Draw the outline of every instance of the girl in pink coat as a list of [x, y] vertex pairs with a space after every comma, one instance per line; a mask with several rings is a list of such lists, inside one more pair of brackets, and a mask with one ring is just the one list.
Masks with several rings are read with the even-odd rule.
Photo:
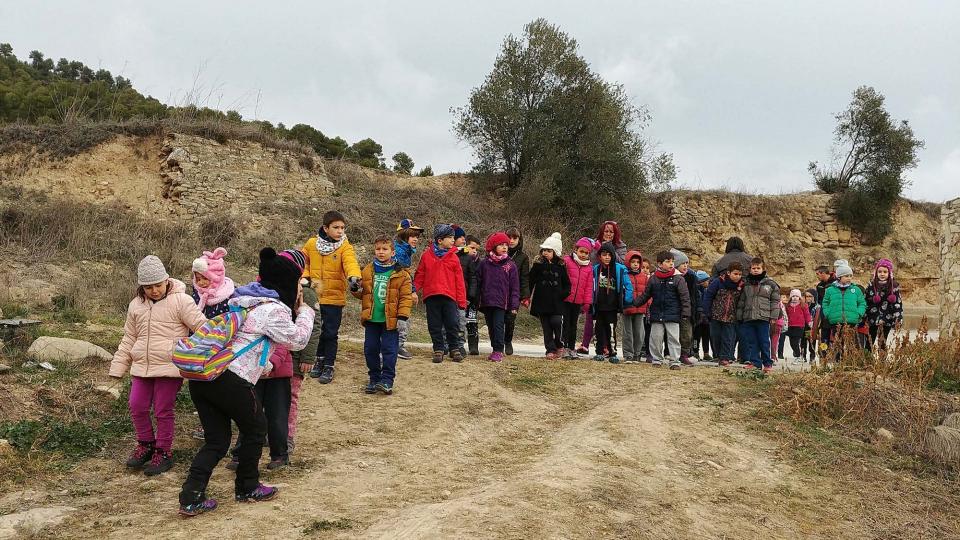
[[583, 237], [575, 243], [573, 252], [563, 259], [570, 283], [570, 293], [564, 301], [563, 308], [564, 312], [562, 329], [563, 347], [565, 351], [565, 359], [577, 359], [576, 345], [578, 320], [581, 312], [591, 305], [593, 297], [593, 273], [591, 261], [591, 255], [599, 246], [597, 242], [591, 238]]
[[808, 307], [803, 300], [801, 291], [798, 289], [791, 289], [789, 297], [789, 301], [785, 308], [787, 316], [787, 335], [793, 352], [794, 362], [797, 363], [799, 358], [803, 357], [801, 346], [801, 341], [805, 331], [812, 327], [812, 318]]

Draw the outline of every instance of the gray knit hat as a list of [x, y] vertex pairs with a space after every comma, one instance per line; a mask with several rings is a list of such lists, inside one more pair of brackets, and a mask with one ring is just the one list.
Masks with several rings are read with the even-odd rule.
[[138, 266], [138, 285], [150, 285], [162, 282], [168, 279], [169, 277], [161, 260], [156, 255], [148, 255], [142, 259]]
[[835, 276], [840, 277], [848, 275], [853, 276], [853, 271], [848, 261], [844, 259], [840, 259], [835, 261], [834, 265], [835, 267]]
[[678, 266], [684, 263], [688, 263], [689, 259], [687, 255], [681, 251], [675, 248], [671, 248], [670, 252], [674, 257], [674, 265]]
[[455, 231], [453, 227], [449, 224], [437, 224], [434, 228], [434, 240], [439, 240], [446, 237], [455, 237]]

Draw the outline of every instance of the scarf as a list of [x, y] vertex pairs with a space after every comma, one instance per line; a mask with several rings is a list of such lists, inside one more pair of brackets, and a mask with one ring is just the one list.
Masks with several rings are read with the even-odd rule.
[[199, 299], [198, 305], [202, 307], [216, 305], [230, 298], [233, 294], [235, 290], [235, 284], [230, 278], [224, 277], [220, 285], [215, 288], [210, 287], [204, 288], [197, 286], [195, 280], [193, 286], [198, 295]]
[[438, 244], [435, 243], [431, 245], [434, 253], [437, 258], [441, 258], [447, 254], [450, 250], [451, 249], [446, 249], [440, 248]]
[[845, 289], [851, 286], [852, 284], [852, 282], [846, 285], [842, 284], [838, 279], [835, 284], [839, 289]]
[[667, 279], [675, 275], [676, 273], [674, 269], [667, 270], [663, 270], [658, 268], [655, 273], [655, 276], [661, 279]]
[[752, 282], [751, 283], [757, 284], [765, 278], [766, 278], [766, 273], [765, 271], [758, 275], [748, 274], [745, 278]]
[[585, 259], [580, 259], [578, 255], [576, 253], [572, 253], [571, 258], [574, 262], [580, 266], [587, 266], [590, 262], [590, 258]]
[[347, 239], [345, 232], [339, 241], [333, 241], [322, 229], [318, 232], [316, 244], [318, 252], [322, 255], [329, 255], [339, 249]]
[[501, 262], [510, 257], [509, 252], [499, 255], [492, 251], [488, 253], [488, 258], [493, 262], [497, 263]]
[[376, 259], [374, 259], [373, 262], [375, 273], [382, 273], [391, 270], [395, 267], [396, 263], [395, 259], [391, 259], [384, 263], [382, 263]]

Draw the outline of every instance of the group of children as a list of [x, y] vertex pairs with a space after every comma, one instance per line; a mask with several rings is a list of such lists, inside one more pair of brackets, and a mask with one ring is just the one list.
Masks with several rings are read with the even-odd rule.
[[[483, 315], [491, 345], [490, 361], [499, 362], [512, 353], [517, 314], [523, 306], [541, 323], [546, 359], [575, 359], [588, 353], [589, 343], [595, 342], [595, 360], [619, 363], [617, 329], [622, 328], [623, 360], [679, 368], [700, 358], [728, 365], [737, 359], [769, 372], [788, 338], [796, 359], [811, 357], [849, 327], [883, 349], [889, 332], [902, 319], [902, 301], [889, 259], [877, 261], [872, 281], [864, 288], [852, 283], [852, 270], [845, 260], [836, 261], [834, 271], [818, 267], [819, 285], [804, 292], [793, 288], [787, 296], [766, 272], [763, 259], [746, 255], [742, 240], [733, 236], [711, 274], [691, 269], [688, 256], [677, 249], [659, 251], [651, 261], [638, 250], [628, 250], [616, 221], [603, 222], [595, 238], [580, 237], [566, 254], [560, 233], [553, 233], [541, 243], [531, 265], [517, 227], [494, 233], [482, 241], [456, 224], [437, 224], [417, 264], [413, 264], [424, 229], [404, 218], [393, 236], [380, 235], [372, 243], [373, 260], [362, 268], [346, 235], [346, 218], [336, 210], [325, 213], [322, 226], [299, 250], [261, 250], [257, 281], [239, 287], [226, 275], [224, 247], [204, 253], [192, 263], [192, 297], [183, 283], [170, 277], [158, 257], [148, 256], [138, 264], [138, 295], [130, 302], [123, 337], [109, 371], [111, 378], [131, 373], [130, 410], [138, 442], [126, 465], [152, 476], [173, 466], [174, 402], [184, 380], [172, 362], [175, 345], [208, 323], [238, 312], [244, 315], [231, 340], [232, 362], [213, 380], [189, 380], [189, 390], [199, 415], [204, 443], [192, 463], [180, 495], [180, 513], [188, 517], [217, 508], [205, 493], [213, 468], [231, 449], [231, 421], [240, 430], [228, 467], [236, 471], [235, 495], [238, 502], [272, 499], [277, 490], [259, 483], [259, 462], [265, 440], [269, 445], [269, 470], [285, 466], [294, 448], [300, 391], [305, 374], [326, 385], [334, 379], [340, 327], [347, 291], [360, 300], [368, 381], [365, 394], [393, 394], [398, 358], [411, 358], [406, 346], [412, 307], [422, 300], [435, 364], [479, 354], [479, 314]], [[581, 314], [586, 318], [581, 340], [577, 329]]]

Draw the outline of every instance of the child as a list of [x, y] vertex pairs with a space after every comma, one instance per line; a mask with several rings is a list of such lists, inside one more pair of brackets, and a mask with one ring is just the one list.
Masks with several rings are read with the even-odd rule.
[[[420, 237], [424, 230], [422, 227], [416, 226], [412, 220], [405, 218], [398, 223], [396, 237], [394, 241], [395, 259], [398, 264], [409, 271], [412, 267], [413, 259], [416, 252]], [[397, 355], [399, 359], [409, 359], [413, 356], [406, 350], [405, 345], [409, 330], [410, 324], [409, 320], [398, 321], [399, 343]], [[418, 296], [415, 287], [412, 293], [413, 304], [417, 304]]]
[[[644, 361], [648, 351], [643, 347], [646, 337], [645, 320], [649, 302], [638, 307], [630, 306], [625, 308], [621, 317], [623, 324], [623, 347], [625, 363], [634, 363]], [[634, 250], [626, 254], [628, 277], [635, 294], [645, 290], [649, 276], [641, 271], [643, 258], [640, 251]]]
[[488, 359], [494, 362], [503, 361], [505, 347], [505, 317], [508, 312], [515, 314], [520, 304], [520, 287], [519, 270], [515, 261], [510, 258], [508, 253], [510, 240], [506, 233], [496, 232], [487, 239], [485, 246], [487, 255], [479, 264], [477, 270], [477, 279], [480, 299], [479, 304], [487, 325], [493, 351]]
[[737, 317], [746, 357], [756, 369], [761, 369], [766, 373], [773, 371], [773, 362], [771, 352], [770, 325], [778, 322], [781, 315], [781, 304], [778, 284], [766, 274], [763, 258], [754, 257], [751, 262], [749, 275], [745, 279], [745, 283], [737, 305]]
[[193, 282], [192, 297], [201, 309], [205, 317], [210, 319], [229, 311], [228, 301], [235, 289], [234, 281], [225, 276], [225, 267], [223, 259], [227, 254], [227, 249], [218, 246], [213, 252], [204, 251], [202, 256], [194, 260], [192, 264]]
[[674, 257], [674, 264], [677, 272], [682, 276], [687, 287], [690, 300], [690, 316], [680, 321], [681, 363], [685, 365], [692, 365], [695, 363], [691, 360], [693, 345], [693, 326], [698, 322], [701, 311], [699, 290], [695, 271], [690, 269], [688, 256], [681, 251], [674, 248], [670, 250]]
[[530, 286], [532, 291], [530, 313], [539, 319], [543, 330], [546, 359], [558, 359], [565, 355], [562, 335], [564, 300], [571, 292], [570, 281], [564, 264], [559, 257], [562, 252], [562, 242], [560, 233], [555, 232], [540, 245], [540, 254], [531, 267], [529, 278]]
[[474, 236], [468, 235], [463, 238], [463, 244], [458, 251], [458, 257], [462, 268], [467, 295], [467, 308], [459, 311], [460, 319], [460, 336], [461, 344], [468, 343], [468, 355], [479, 355], [479, 338], [477, 320], [477, 289], [476, 272], [479, 261], [480, 240]]
[[[125, 465], [132, 469], [142, 469], [147, 476], [159, 475], [173, 467], [172, 446], [175, 432], [174, 407], [176, 396], [183, 382], [178, 369], [172, 364], [172, 354], [177, 340], [189, 336], [207, 321], [198, 306], [185, 292], [186, 288], [183, 282], [170, 278], [159, 258], [149, 254], [138, 265], [138, 295], [129, 304], [122, 339], [110, 365], [109, 376], [120, 380], [129, 370], [131, 377], [129, 408], [138, 443]], [[156, 435], [151, 418], [151, 407], [156, 424]]]
[[[611, 242], [615, 248], [616, 262], [624, 264], [627, 250], [626, 243], [622, 240], [622, 236], [620, 228], [617, 222], [608, 220], [602, 223], [598, 231], [595, 243], [596, 247], [592, 256], [591, 263], [596, 265], [597, 259], [596, 260], [597, 251], [603, 243]], [[589, 345], [593, 337], [594, 331], [594, 324], [592, 312], [586, 311], [585, 322], [582, 342], [580, 347], [577, 349], [577, 353], [584, 354], [589, 354]]]
[[800, 289], [791, 289], [786, 307], [787, 321], [788, 325], [786, 335], [788, 336], [795, 364], [800, 363], [804, 359], [805, 353], [801, 345], [804, 335], [812, 326], [812, 320], [809, 308], [803, 301]]
[[817, 292], [815, 288], [809, 288], [804, 294], [805, 303], [811, 318], [811, 327], [804, 333], [804, 337], [801, 343], [801, 349], [806, 352], [805, 356], [811, 363], [816, 357], [818, 348], [819, 334], [820, 307], [817, 301]]
[[304, 275], [316, 289], [319, 299], [320, 337], [317, 360], [310, 372], [310, 376], [317, 379], [322, 384], [329, 384], [334, 379], [335, 364], [338, 347], [338, 334], [341, 323], [348, 281], [351, 292], [359, 289], [360, 270], [354, 250], [345, 233], [346, 223], [344, 216], [336, 211], [327, 211], [323, 217], [323, 225], [316, 236], [309, 238], [303, 247], [306, 257], [306, 265]]
[[[254, 386], [271, 365], [262, 366], [260, 360], [264, 348], [279, 345], [291, 350], [299, 350], [305, 347], [310, 338], [314, 320], [314, 310], [303, 304], [299, 281], [302, 271], [296, 264], [267, 247], [260, 251], [259, 280], [239, 288], [229, 304], [247, 310], [247, 315], [230, 344], [234, 351], [247, 350], [235, 358], [219, 376], [211, 381], [190, 381], [189, 390], [206, 434], [205, 443], [196, 454], [179, 496], [180, 514], [187, 517], [214, 510], [217, 502], [206, 497], [206, 488], [214, 468], [227, 452], [231, 436], [231, 420], [237, 424], [240, 433], [235, 485], [235, 500], [239, 502], [257, 502], [273, 499], [278, 489], [260, 484], [258, 468], [266, 430], [266, 421], [261, 404], [256, 398]], [[267, 337], [266, 341], [247, 347], [262, 337]]]
[[594, 287], [592, 311], [595, 323], [596, 353], [593, 360], [600, 361], [607, 359], [610, 363], [619, 364], [615, 339], [615, 332], [618, 316], [622, 313], [625, 306], [633, 303], [634, 295], [632, 285], [625, 266], [616, 261], [616, 248], [611, 242], [602, 245], [598, 254], [598, 263], [594, 265]]
[[[866, 312], [866, 301], [862, 290], [853, 283], [853, 272], [847, 261], [842, 259], [835, 262], [836, 282], [826, 289], [822, 306], [822, 316], [824, 321], [829, 328], [829, 344], [839, 338], [844, 331], [853, 331], [863, 318]], [[842, 348], [837, 354], [842, 358], [843, 352]]]
[[[506, 230], [509, 241], [508, 255], [515, 262], [518, 269], [520, 302], [525, 307], [530, 308], [530, 285], [529, 280], [530, 264], [529, 259], [523, 250], [523, 239], [519, 228], [511, 227]], [[516, 320], [516, 313], [508, 311], [505, 316], [504, 335], [504, 352], [508, 356], [513, 354], [512, 340], [514, 335]]]
[[784, 348], [786, 337], [787, 316], [786, 307], [789, 302], [789, 298], [787, 294], [780, 293], [780, 313], [777, 319], [776, 323], [772, 323], [770, 328], [771, 340], [771, 358], [775, 361], [784, 359]]
[[734, 356], [737, 339], [737, 308], [744, 284], [742, 279], [743, 269], [739, 262], [734, 261], [728, 264], [727, 269], [711, 282], [704, 294], [703, 307], [704, 314], [708, 318], [710, 326], [710, 334], [713, 339], [713, 350], [720, 366], [729, 366], [734, 360]]
[[649, 279], [642, 295], [634, 301], [634, 306], [641, 306], [652, 299], [647, 313], [651, 321], [651, 337], [648, 352], [653, 356], [652, 365], [661, 367], [665, 359], [664, 352], [664, 343], [665, 333], [669, 355], [670, 369], [680, 370], [680, 321], [690, 315], [690, 305], [689, 292], [684, 279], [674, 268], [674, 255], [669, 251], [661, 251], [656, 254], [657, 270]]
[[[651, 332], [651, 324], [650, 317], [647, 315], [644, 319], [644, 329], [645, 333], [642, 351], [646, 351], [646, 363], [652, 363], [653, 358], [649, 351], [649, 344]], [[645, 257], [642, 262], [641, 269], [642, 273], [648, 277], [651, 275], [651, 261]]]
[[576, 359], [578, 352], [576, 348], [577, 328], [579, 315], [592, 304], [593, 290], [593, 274], [591, 260], [591, 254], [597, 247], [594, 240], [583, 236], [577, 241], [571, 254], [564, 258], [564, 262], [570, 287], [570, 291], [563, 304], [563, 345], [567, 359]]
[[[299, 408], [299, 397], [305, 375], [310, 371], [316, 357], [320, 336], [319, 332], [313, 331], [307, 344], [301, 351], [291, 351], [293, 371], [293, 375], [290, 380], [291, 386], [291, 394], [288, 421], [288, 454], [293, 454], [297, 430], [297, 424]], [[301, 278], [302, 303], [314, 309], [319, 310], [318, 296], [307, 278]], [[286, 251], [280, 254], [288, 253], [300, 267], [305, 265], [305, 255], [300, 249]]]
[[[705, 361], [712, 361], [713, 358], [710, 353], [711, 349], [710, 327], [709, 322], [706, 316], [703, 312], [703, 296], [710, 281], [710, 277], [708, 273], [702, 270], [697, 270], [696, 277], [698, 286], [697, 293], [699, 301], [700, 311], [699, 318], [695, 321], [695, 325], [693, 331], [693, 342], [692, 355]], [[699, 354], [702, 347], [702, 356]]]
[[397, 350], [399, 345], [398, 322], [409, 318], [412, 306], [412, 280], [407, 270], [396, 263], [393, 245], [389, 237], [381, 235], [374, 240], [374, 260], [362, 270], [361, 291], [353, 294], [361, 299], [362, 309], [360, 318], [365, 330], [364, 353], [370, 379], [364, 389], [365, 394], [381, 393], [385, 395], [392, 395], [396, 372]]
[[459, 362], [463, 360], [459, 340], [459, 309], [465, 309], [467, 305], [466, 291], [462, 270], [454, 244], [454, 229], [448, 224], [439, 224], [434, 227], [434, 244], [423, 253], [414, 278], [414, 289], [422, 292], [427, 313], [427, 321], [433, 347], [432, 362], [441, 363], [447, 350], [452, 361]]
[[[817, 293], [817, 304], [822, 307], [827, 288], [833, 285], [837, 280], [836, 275], [825, 265], [821, 265], [816, 268], [815, 273], [819, 282], [815, 286]], [[821, 349], [825, 349], [830, 341], [830, 326], [827, 324], [820, 324], [819, 327], [820, 330], [819, 339], [821, 343]]]
[[893, 263], [888, 259], [880, 259], [875, 265], [874, 275], [865, 292], [868, 309], [867, 314], [867, 320], [869, 324], [870, 340], [871, 347], [874, 342], [878, 342], [879, 351], [886, 350], [888, 335], [891, 329], [896, 327], [902, 319], [903, 314], [901, 293], [899, 285], [893, 276]]

